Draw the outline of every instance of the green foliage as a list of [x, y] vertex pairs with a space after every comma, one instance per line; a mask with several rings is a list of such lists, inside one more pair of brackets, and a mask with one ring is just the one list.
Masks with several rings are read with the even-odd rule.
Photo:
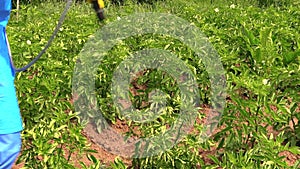
[[289, 5], [292, 1], [290, 0], [258, 0], [258, 5], [261, 7], [277, 6], [281, 7]]
[[[58, 166], [64, 166], [72, 168], [70, 161], [74, 156], [75, 152], [80, 153], [86, 151], [88, 147], [87, 139], [82, 136], [82, 127], [77, 124], [77, 117], [72, 105], [71, 80], [74, 64], [74, 58], [83, 46], [84, 42], [97, 26], [96, 21], [90, 18], [92, 13], [87, 6], [82, 6], [75, 10], [71, 10], [69, 14], [72, 18], [67, 18], [65, 24], [61, 29], [64, 33], [60, 33], [51, 47], [41, 59], [32, 67], [28, 71], [17, 74], [16, 81], [16, 85], [18, 92], [19, 102], [22, 115], [24, 121], [25, 129], [22, 135], [23, 141], [23, 153], [19, 160], [25, 162], [25, 167], [30, 168], [62, 168]], [[17, 67], [23, 66], [40, 52], [41, 48], [45, 45], [54, 28], [60, 15], [56, 11], [62, 11], [64, 4], [48, 4], [45, 6], [24, 6], [19, 14], [19, 18], [16, 18], [13, 11], [8, 28], [8, 35], [14, 60]], [[84, 24], [89, 25], [90, 29], [82, 29], [79, 25], [83, 24], [84, 19]], [[84, 11], [85, 15], [81, 15]]]
[[[269, 7], [264, 9], [253, 6], [234, 4], [227, 2], [223, 4], [215, 3], [211, 5], [209, 1], [192, 0], [187, 3], [183, 0], [157, 2], [150, 8], [146, 5], [137, 5], [131, 1], [126, 2], [124, 7], [112, 6], [107, 7], [107, 23], [114, 21], [116, 18], [136, 12], [170, 12], [185, 19], [199, 27], [207, 36], [221, 57], [224, 67], [227, 72], [227, 105], [220, 123], [220, 129], [208, 140], [203, 143], [199, 134], [203, 129], [203, 124], [196, 123], [192, 132], [173, 148], [156, 156], [139, 159], [133, 159], [133, 167], [142, 168], [251, 168], [299, 168], [299, 162], [290, 167], [279, 154], [284, 151], [288, 151], [294, 154], [300, 154], [299, 148], [300, 138], [299, 114], [300, 48], [300, 15], [298, 6], [288, 5], [288, 1], [284, 1], [287, 5], [270, 5], [273, 1], [265, 1]], [[82, 127], [77, 122], [78, 115], [74, 111], [71, 89], [72, 74], [77, 56], [86, 41], [99, 27], [97, 19], [89, 5], [85, 4], [77, 4], [71, 10], [57, 38], [45, 56], [26, 72], [17, 75], [16, 82], [20, 106], [25, 126], [23, 133], [23, 151], [19, 161], [25, 162], [25, 168], [75, 168], [71, 160], [75, 153], [88, 152], [89, 148], [86, 138], [82, 134]], [[157, 48], [164, 49], [177, 54], [179, 58], [185, 62], [196, 76], [202, 105], [210, 103], [210, 85], [207, 73], [201, 60], [197, 59], [192, 51], [178, 40], [166, 36], [150, 34], [128, 38], [121, 42], [108, 52], [98, 70], [96, 82], [98, 104], [100, 109], [111, 126], [118, 120], [125, 119], [112, 104], [111, 87], [113, 71], [128, 55], [136, 51], [148, 48]], [[19, 67], [35, 57], [51, 34], [59, 15], [58, 11], [62, 11], [64, 4], [43, 3], [37, 6], [23, 5], [17, 19], [14, 10], [7, 30], [15, 63]], [[142, 124], [126, 121], [130, 130], [125, 134], [129, 137], [138, 135], [133, 131], [137, 126], [141, 132], [138, 136], [143, 137], [149, 137], [165, 131], [168, 125], [173, 123], [177, 117], [180, 103], [178, 87], [173, 78], [161, 71], [150, 69], [142, 72], [140, 76], [134, 80], [130, 87], [136, 90], [136, 94], [130, 96], [132, 103], [137, 109], [141, 110], [150, 105], [143, 105], [149, 100], [148, 95], [152, 90], [159, 89], [168, 93], [167, 100], [167, 108], [159, 118], [152, 122]], [[89, 155], [87, 156], [93, 163], [90, 167], [81, 162], [82, 168], [102, 168], [101, 160]], [[127, 168], [122, 160], [117, 159], [111, 164], [111, 168]], [[203, 114], [199, 113], [199, 119], [204, 118]], [[208, 156], [201, 152], [211, 152]], [[211, 162], [207, 162], [204, 158], [209, 158]]]

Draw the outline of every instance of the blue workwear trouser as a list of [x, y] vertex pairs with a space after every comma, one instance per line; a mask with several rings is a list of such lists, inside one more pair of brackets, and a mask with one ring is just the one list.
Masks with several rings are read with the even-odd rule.
[[20, 151], [21, 143], [20, 132], [23, 128], [22, 125], [22, 121], [18, 104], [14, 82], [15, 74], [9, 51], [9, 47], [6, 35], [6, 26], [8, 22], [10, 16], [11, 6], [11, 0], [0, 0], [0, 169], [10, 169], [17, 157]]
[[10, 169], [14, 163], [17, 158], [21, 148], [21, 143], [20, 132], [15, 132], [17, 133], [7, 134], [0, 134], [0, 169]]

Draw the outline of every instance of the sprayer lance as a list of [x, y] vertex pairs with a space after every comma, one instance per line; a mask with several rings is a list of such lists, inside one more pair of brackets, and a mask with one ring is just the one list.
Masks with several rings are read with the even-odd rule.
[[102, 21], [105, 19], [104, 12], [104, 1], [102, 0], [86, 0], [90, 3], [91, 3], [96, 13], [99, 20]]

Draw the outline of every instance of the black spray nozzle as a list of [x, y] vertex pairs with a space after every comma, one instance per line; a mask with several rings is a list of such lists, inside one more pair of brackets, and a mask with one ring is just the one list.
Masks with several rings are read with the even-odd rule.
[[98, 0], [94, 0], [91, 2], [96, 13], [99, 20], [102, 21], [105, 19], [104, 13], [104, 9], [102, 8], [101, 7]]

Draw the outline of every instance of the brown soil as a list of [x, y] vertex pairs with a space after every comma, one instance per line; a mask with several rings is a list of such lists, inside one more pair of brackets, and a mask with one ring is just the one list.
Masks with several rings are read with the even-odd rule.
[[[131, 131], [137, 136], [130, 139], [133, 144], [135, 140], [141, 133], [138, 127], [129, 127], [126, 122], [121, 120], [117, 119], [115, 124], [111, 125], [113, 130], [105, 131], [101, 137], [98, 133], [90, 133], [90, 131], [96, 131], [93, 125], [87, 125], [90, 134], [88, 137], [86, 133], [82, 133], [88, 138], [88, 140], [91, 145], [90, 149], [97, 151], [97, 153], [89, 153], [92, 155], [97, 159], [98, 159], [104, 164], [108, 166], [114, 162], [115, 158], [119, 157], [128, 167], [128, 168], [132, 168], [132, 160], [120, 157], [110, 152], [116, 152], [116, 154], [121, 151], [126, 151], [131, 152], [133, 149], [132, 145], [124, 148], [122, 144], [121, 138], [113, 137], [117, 133], [122, 134]], [[201, 156], [205, 164], [209, 165], [214, 163], [207, 155], [215, 155], [219, 154], [222, 150], [217, 150], [216, 147], [211, 147], [211, 150], [199, 150]], [[76, 167], [81, 168], [81, 167], [78, 161], [80, 161], [84, 163], [88, 166], [93, 163], [87, 158], [87, 154], [77, 155], [79, 154], [74, 154], [71, 159], [72, 162]], [[206, 124], [208, 120], [212, 115], [216, 115], [215, 113], [210, 111], [209, 106], [205, 105], [201, 105], [202, 109], [200, 112], [204, 114], [208, 118], [198, 119], [200, 118], [195, 119], [197, 124]], [[298, 160], [300, 159], [300, 155], [295, 155], [288, 151], [283, 151], [278, 155], [284, 156], [284, 160], [291, 166]], [[141, 94], [137, 90], [146, 89], [146, 85], [139, 85], [133, 81], [133, 87], [129, 90], [135, 95]], [[272, 126], [268, 126], [267, 130], [272, 133], [276, 136], [279, 133], [273, 129]], [[207, 134], [212, 135], [215, 134], [224, 128], [224, 126], [222, 126], [212, 132]], [[25, 165], [23, 163], [16, 165], [14, 165], [12, 169], [18, 169]], [[122, 102], [124, 108], [128, 107], [128, 103]], [[195, 129], [191, 129], [190, 132], [193, 133], [199, 133]], [[273, 106], [270, 108], [274, 111], [277, 111], [277, 107]], [[300, 112], [300, 102], [299, 107], [296, 112]], [[76, 100], [77, 95], [72, 98]], [[73, 103], [73, 99], [69, 102]], [[141, 75], [145, 72], [141, 72], [140, 75]], [[107, 142], [103, 142], [104, 139]], [[105, 145], [110, 145], [109, 147]], [[291, 125], [290, 123], [291, 128], [293, 129]], [[228, 101], [230, 102], [230, 98]], [[298, 121], [295, 122], [298, 123]]]
[[[100, 146], [93, 139], [88, 139], [91, 144], [90, 150], [91, 149], [97, 151], [97, 153], [91, 153], [94, 157], [100, 160], [104, 164], [108, 166], [112, 163], [114, 162], [115, 158], [117, 158], [118, 156], [111, 153], [104, 148]], [[216, 147], [212, 147], [211, 150], [199, 150], [201, 156], [205, 163], [206, 164], [214, 164], [214, 162], [207, 156], [209, 155], [213, 155], [218, 154], [218, 153], [223, 150], [217, 150]], [[84, 163], [88, 166], [92, 164], [92, 162], [87, 158], [86, 154], [80, 155], [76, 155], [76, 154], [72, 156], [71, 160], [77, 168], [81, 168], [80, 163], [79, 165], [79, 160]], [[279, 154], [280, 156], [284, 156], [285, 158], [284, 159], [290, 166], [294, 165], [296, 161], [300, 159], [300, 155], [295, 155], [292, 153], [288, 151], [284, 151]], [[125, 133], [129, 131], [130, 129], [128, 125], [127, 125], [125, 121], [117, 120], [115, 124], [111, 127], [119, 133]], [[132, 163], [131, 159], [121, 158], [119, 157], [129, 168], [131, 167]], [[13, 166], [12, 169], [18, 169], [24, 166], [24, 163], [21, 163]], [[202, 124], [206, 122], [206, 118], [200, 120], [198, 117], [195, 122], [199, 124], [203, 123]], [[207, 116], [209, 112], [209, 108], [204, 106], [205, 108], [200, 112], [203, 112]], [[120, 145], [119, 141], [115, 141], [112, 145], [117, 147], [117, 149]], [[140, 131], [139, 132], [138, 128], [134, 128], [134, 132], [138, 135]], [[217, 129], [211, 134], [215, 134], [222, 129]], [[273, 133], [272, 128], [268, 129]], [[197, 131], [191, 130], [191, 132], [195, 132]]]
[[297, 161], [298, 160], [300, 159], [300, 155], [296, 155], [288, 151], [284, 151], [280, 153], [279, 152], [279, 156], [284, 156], [284, 161], [286, 161], [289, 166], [293, 166]]

